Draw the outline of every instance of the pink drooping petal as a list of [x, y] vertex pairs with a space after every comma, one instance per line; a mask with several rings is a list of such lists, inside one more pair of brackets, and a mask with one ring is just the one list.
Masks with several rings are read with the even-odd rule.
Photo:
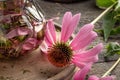
[[82, 69], [81, 69], [75, 73], [74, 78], [73, 76], [74, 80], [85, 80], [86, 75], [87, 75], [91, 68], [92, 64], [93, 63], [89, 63]]
[[88, 63], [83, 62], [79, 62], [75, 60], [70, 61], [76, 66], [80, 68], [86, 67], [84, 66]]
[[98, 61], [98, 55], [101, 51], [103, 47], [102, 43], [101, 43], [99, 44], [95, 47], [87, 51], [86, 51], [79, 53], [73, 54], [72, 62], [77, 66], [83, 68], [81, 67], [85, 67], [83, 66], [90, 62], [94, 62]]
[[38, 40], [37, 42], [37, 39], [33, 38], [28, 38], [24, 43], [22, 46], [22, 49], [25, 50], [31, 50], [35, 48], [37, 44]]
[[26, 28], [17, 28], [12, 30], [5, 36], [8, 38], [12, 38], [18, 36], [24, 35], [28, 35], [30, 32], [30, 30]]
[[71, 62], [75, 65], [80, 68], [82, 68], [86, 65], [91, 62], [95, 62], [98, 61], [98, 56], [93, 56], [95, 57], [84, 58], [76, 59], [72, 59], [72, 61]]
[[28, 43], [25, 43], [22, 47], [23, 50], [29, 50], [33, 49], [33, 45]]
[[75, 57], [73, 60], [78, 63], [82, 63], [81, 62], [86, 64], [90, 62], [97, 62], [98, 60], [98, 56], [94, 56], [90, 57], [84, 57], [86, 58], [80, 57], [82, 58], [78, 57]]
[[61, 35], [61, 39], [59, 40], [64, 41], [65, 36], [66, 32], [68, 29], [68, 27], [71, 21], [72, 17], [72, 13], [70, 12], [66, 12], [64, 15], [62, 22]]
[[62, 41], [66, 42], [69, 38], [77, 26], [79, 22], [80, 18], [80, 14], [77, 14], [73, 16], [70, 23], [69, 24], [67, 28], [67, 30], [65, 34], [64, 39]]
[[53, 44], [56, 40], [56, 37], [55, 28], [52, 20], [49, 20], [46, 27], [46, 31], [45, 34], [46, 40], [49, 40], [46, 42], [49, 42], [49, 44]]
[[[73, 44], [75, 45], [71, 46], [73, 50], [79, 50], [84, 48], [90, 44], [94, 39], [95, 41], [96, 36], [97, 38], [97, 33], [93, 31], [92, 30], [90, 34], [89, 32], [89, 35], [84, 38], [80, 40], [78, 40], [80, 41]], [[76, 45], [76, 43], [77, 43], [77, 44]]]
[[47, 46], [51, 46], [52, 44], [48, 38], [46, 37], [45, 36], [44, 40]]
[[94, 76], [90, 76], [88, 80], [100, 80], [97, 76], [93, 75]]
[[91, 49], [90, 50], [79, 53], [74, 54], [74, 57], [83, 58], [87, 57], [91, 57], [99, 54], [103, 48], [103, 44], [101, 43], [100, 43]]
[[112, 76], [114, 75], [110, 76], [107, 76], [99, 79], [102, 80], [115, 80], [116, 78], [116, 76]]
[[40, 46], [41, 51], [46, 54], [47, 54], [48, 46], [44, 40]]
[[50, 32], [54, 42], [55, 40], [56, 42], [56, 36], [55, 27], [53, 21], [54, 20], [50, 20], [49, 22], [48, 20], [48, 28]]
[[115, 80], [115, 76], [108, 76], [101, 78], [96, 77], [98, 76], [93, 75], [91, 76], [90, 76], [88, 80]]
[[83, 39], [90, 34], [94, 27], [95, 26], [91, 24], [87, 24], [83, 26], [78, 33], [71, 43], [70, 45], [73, 46], [77, 44], [75, 43], [77, 43], [81, 42], [79, 41]]

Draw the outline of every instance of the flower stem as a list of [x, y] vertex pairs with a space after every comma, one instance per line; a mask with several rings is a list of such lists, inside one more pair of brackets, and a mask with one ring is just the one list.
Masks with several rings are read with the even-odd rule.
[[110, 69], [101, 77], [103, 77], [107, 76], [118, 64], [120, 61], [120, 56], [118, 59]]
[[93, 24], [94, 24], [100, 19], [110, 10], [111, 10], [116, 3], [115, 3], [109, 7], [104, 11], [95, 19], [90, 23]]

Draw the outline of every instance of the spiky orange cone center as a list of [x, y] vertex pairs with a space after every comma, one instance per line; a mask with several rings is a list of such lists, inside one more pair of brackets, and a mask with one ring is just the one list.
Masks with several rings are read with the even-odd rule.
[[63, 67], [69, 64], [70, 64], [70, 63], [72, 56], [72, 52], [73, 54], [71, 47], [67, 44], [63, 42], [59, 43], [61, 42], [59, 42], [55, 43], [54, 45], [51, 45], [53, 46], [49, 48], [47, 56], [48, 56], [48, 59], [54, 66], [59, 67]]

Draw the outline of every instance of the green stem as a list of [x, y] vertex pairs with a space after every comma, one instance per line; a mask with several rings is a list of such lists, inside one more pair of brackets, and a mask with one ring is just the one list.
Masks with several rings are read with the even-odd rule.
[[100, 19], [110, 10], [111, 10], [116, 3], [115, 3], [109, 7], [104, 11], [95, 19], [90, 23], [93, 24], [94, 24]]
[[118, 59], [110, 69], [101, 77], [104, 77], [108, 75], [109, 75], [110, 72], [117, 66], [120, 61], [120, 56]]

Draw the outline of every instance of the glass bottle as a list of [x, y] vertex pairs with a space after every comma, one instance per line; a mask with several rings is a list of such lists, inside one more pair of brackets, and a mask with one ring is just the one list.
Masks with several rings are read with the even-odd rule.
[[15, 57], [19, 57], [17, 56], [23, 55], [27, 53], [29, 53], [34, 50], [38, 48], [42, 41], [44, 37], [44, 27], [46, 22], [43, 15], [42, 11], [40, 7], [37, 3], [36, 1], [32, 0], [0, 0], [0, 58]]

